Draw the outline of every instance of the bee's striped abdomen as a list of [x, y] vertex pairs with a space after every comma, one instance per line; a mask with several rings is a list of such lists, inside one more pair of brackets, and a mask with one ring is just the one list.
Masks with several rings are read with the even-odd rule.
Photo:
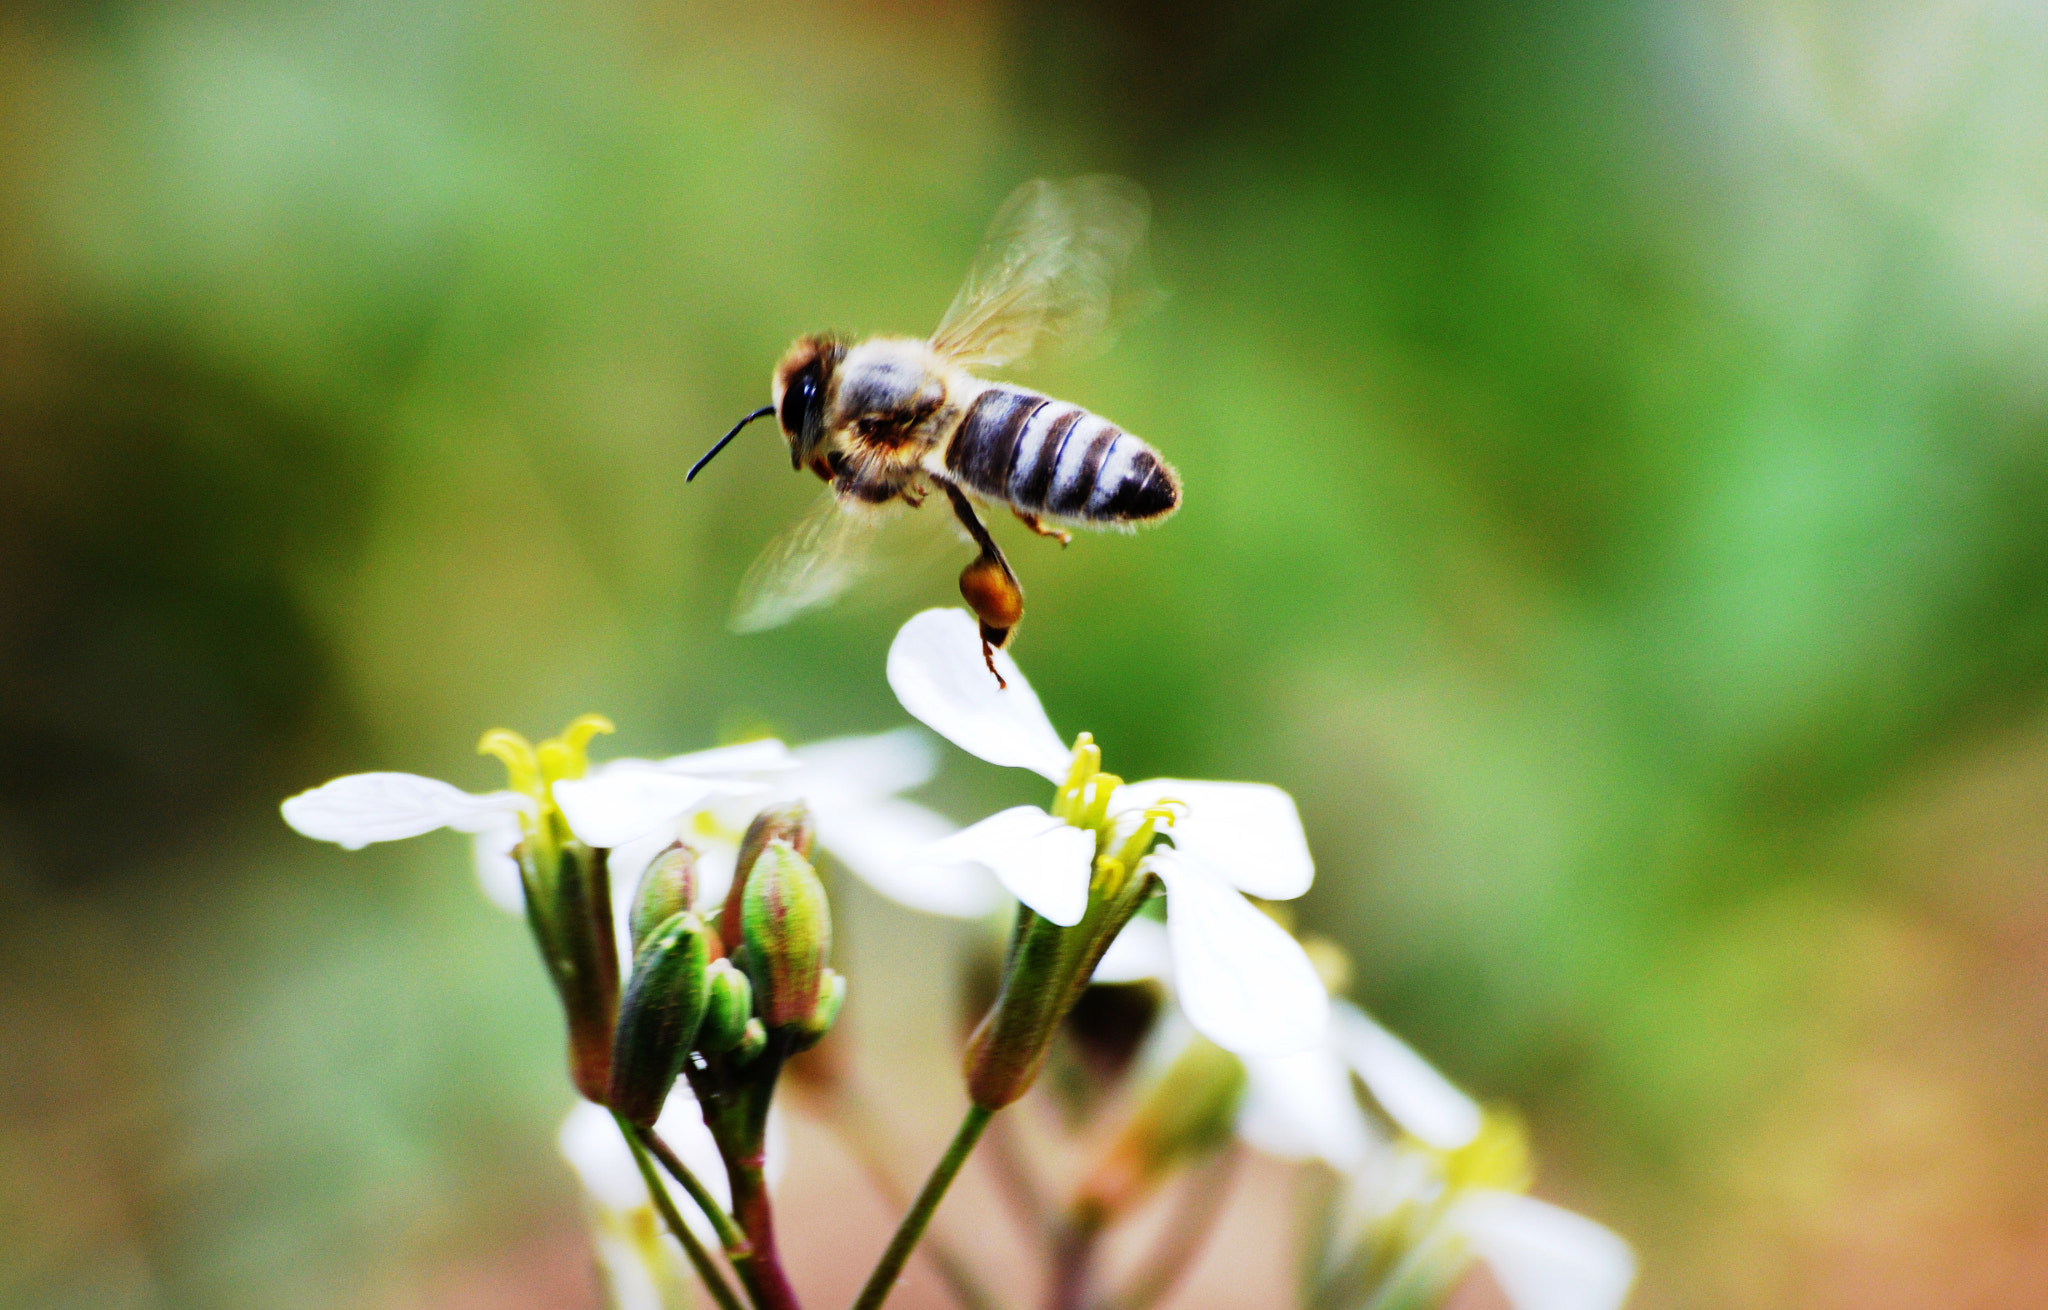
[[1160, 517], [1178, 507], [1179, 491], [1175, 475], [1147, 444], [1079, 406], [999, 383], [984, 390], [970, 406], [947, 452], [947, 465], [968, 488], [1029, 513], [1112, 523], [1136, 522]]

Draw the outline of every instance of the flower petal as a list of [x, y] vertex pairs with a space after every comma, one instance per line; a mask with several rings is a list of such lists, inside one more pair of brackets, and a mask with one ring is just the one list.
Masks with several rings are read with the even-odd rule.
[[597, 1259], [610, 1295], [609, 1310], [668, 1310], [661, 1283], [668, 1278], [666, 1247], [659, 1245], [643, 1245], [621, 1234], [621, 1229], [631, 1231], [627, 1221], [620, 1219], [607, 1220], [601, 1217], [593, 1234]]
[[553, 786], [553, 798], [576, 836], [592, 847], [611, 848], [626, 844], [698, 806], [713, 795], [762, 790], [759, 784], [702, 778], [644, 766], [619, 767], [616, 761], [583, 779], [557, 781]]
[[1291, 797], [1278, 787], [1262, 784], [1164, 779], [1153, 779], [1120, 787], [1111, 804], [1114, 811], [1139, 810], [1169, 799], [1184, 802], [1186, 810], [1171, 827], [1174, 846], [1214, 867], [1241, 891], [1270, 900], [1292, 899], [1306, 892], [1312, 883], [1314, 868], [1298, 811]]
[[907, 711], [964, 750], [999, 766], [1028, 768], [1057, 783], [1064, 782], [1072, 756], [1048, 720], [1035, 693], [1007, 653], [997, 652], [994, 658], [1008, 689], [1000, 688], [984, 662], [977, 622], [962, 609], [935, 609], [920, 613], [903, 625], [892, 644], [887, 661], [888, 681]]
[[1018, 900], [1053, 923], [1066, 927], [1078, 923], [1086, 912], [1095, 845], [1092, 833], [1070, 826], [1033, 805], [1006, 809], [923, 849], [915, 861], [918, 865], [941, 867], [969, 862], [987, 867]]
[[507, 813], [501, 822], [477, 831], [472, 840], [477, 875], [484, 894], [495, 904], [512, 914], [523, 915], [525, 911], [525, 894], [519, 866], [511, 853], [523, 838], [521, 826], [511, 813]]
[[929, 736], [917, 728], [904, 727], [877, 734], [835, 738], [798, 747], [794, 753], [803, 768], [788, 786], [808, 798], [824, 794], [870, 797], [893, 794], [919, 787], [934, 775], [937, 765], [937, 747]]
[[1091, 976], [1091, 981], [1097, 983], [1123, 983], [1169, 978], [1172, 960], [1166, 927], [1157, 920], [1142, 916], [1132, 919], [1107, 949]]
[[1267, 1153], [1290, 1159], [1320, 1158], [1347, 1175], [1364, 1163], [1372, 1142], [1372, 1129], [1356, 1099], [1349, 1070], [1330, 1046], [1318, 1044], [1288, 1055], [1244, 1058], [1249, 1087], [1237, 1120], [1237, 1132], [1249, 1144]]
[[956, 825], [922, 806], [895, 799], [872, 799], [862, 802], [821, 794], [811, 803], [820, 844], [867, 884], [891, 900], [921, 912], [957, 918], [981, 918], [1000, 905], [1000, 892], [985, 866], [978, 863], [937, 864], [921, 858], [932, 845], [955, 831]]
[[1210, 1039], [1240, 1055], [1280, 1055], [1305, 1048], [1323, 1037], [1330, 1016], [1327, 992], [1306, 954], [1287, 932], [1255, 908], [1202, 861], [1172, 848], [1161, 848], [1148, 857], [1148, 866], [1160, 875], [1168, 890], [1168, 929], [1172, 947], [1177, 999], [1192, 1023]]
[[726, 775], [790, 770], [799, 767], [800, 759], [779, 739], [767, 738], [661, 759], [652, 766], [665, 772], [698, 775]]
[[[730, 1211], [731, 1197], [727, 1171], [712, 1135], [704, 1119], [702, 1109], [686, 1080], [679, 1080], [665, 1102], [655, 1129], [692, 1173], [696, 1175], [722, 1206]], [[717, 1243], [715, 1232], [697, 1205], [683, 1204], [681, 1208], [700, 1238], [709, 1243]]]
[[1470, 1192], [1455, 1205], [1447, 1221], [1488, 1265], [1515, 1310], [1620, 1310], [1635, 1276], [1635, 1258], [1626, 1241], [1594, 1220], [1530, 1197], [1487, 1188]]
[[280, 809], [286, 822], [301, 834], [354, 850], [373, 842], [403, 839], [446, 827], [472, 833], [498, 825], [504, 815], [535, 810], [532, 799], [509, 790], [474, 796], [442, 781], [404, 773], [375, 772], [344, 776], [284, 801]]
[[1349, 1003], [1340, 1001], [1333, 1006], [1333, 1035], [1339, 1050], [1379, 1103], [1404, 1131], [1439, 1150], [1455, 1150], [1469, 1143], [1479, 1132], [1482, 1116], [1480, 1107], [1405, 1043]]
[[564, 1121], [557, 1138], [558, 1149], [575, 1170], [583, 1186], [600, 1205], [615, 1212], [630, 1211], [651, 1203], [644, 1181], [611, 1113], [602, 1107], [580, 1100]]

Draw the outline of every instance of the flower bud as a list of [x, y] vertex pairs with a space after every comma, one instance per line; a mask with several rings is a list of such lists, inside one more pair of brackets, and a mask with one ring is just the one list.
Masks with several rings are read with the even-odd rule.
[[556, 847], [528, 840], [515, 851], [526, 893], [528, 920], [564, 1009], [568, 1029], [570, 1074], [578, 1091], [587, 1099], [603, 1104], [609, 1091], [620, 983], [609, 887], [607, 852], [572, 841]]
[[750, 1062], [762, 1052], [767, 1043], [767, 1030], [761, 1019], [757, 1017], [748, 1019], [741, 1042], [733, 1049], [732, 1056], [734, 1062], [743, 1065]]
[[827, 967], [822, 972], [817, 1002], [808, 1020], [802, 1025], [803, 1045], [813, 1045], [827, 1034], [835, 1022], [843, 1006], [847, 985], [846, 977]]
[[743, 904], [742, 931], [746, 952], [746, 966], [752, 977], [759, 1011], [768, 1029], [805, 1028], [817, 1013], [831, 934], [830, 912], [824, 889], [808, 861], [785, 840], [770, 840], [749, 871]]
[[693, 908], [697, 882], [695, 851], [679, 841], [661, 851], [650, 863], [639, 880], [629, 917], [631, 937], [636, 955], [653, 933], [674, 915]]
[[687, 911], [672, 916], [651, 933], [636, 957], [635, 966], [620, 1008], [613, 1049], [609, 1099], [610, 1107], [639, 1125], [652, 1126], [692, 1047], [706, 1010], [708, 946], [705, 927], [696, 914]]
[[707, 973], [708, 993], [705, 1015], [698, 1035], [697, 1048], [707, 1054], [722, 1054], [740, 1044], [752, 1015], [753, 991], [747, 976], [728, 959], [712, 961]]
[[718, 925], [720, 936], [730, 950], [743, 940], [742, 926], [744, 898], [749, 875], [762, 852], [771, 841], [784, 841], [807, 861], [811, 858], [815, 845], [815, 831], [807, 807], [799, 801], [766, 808], [753, 819], [743, 837], [736, 861], [734, 874]]

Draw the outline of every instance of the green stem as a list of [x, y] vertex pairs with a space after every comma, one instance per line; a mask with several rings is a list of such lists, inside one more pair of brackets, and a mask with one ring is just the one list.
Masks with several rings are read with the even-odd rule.
[[652, 1128], [636, 1128], [642, 1143], [697, 1204], [713, 1227], [726, 1254], [737, 1265], [752, 1255], [751, 1245], [724, 1208], [673, 1150]]
[[904, 1217], [851, 1310], [880, 1310], [942, 1199], [992, 1117], [995, 1111], [974, 1105], [969, 1108], [944, 1155], [935, 1166], [908, 1213]]
[[[892, 1208], [906, 1204], [904, 1195], [886, 1160], [888, 1136], [868, 1101], [849, 1081], [836, 1081], [832, 1090], [821, 1092], [821, 1117], [833, 1127], [841, 1141], [865, 1171], [875, 1189]], [[963, 1310], [1002, 1310], [1001, 1303], [985, 1288], [965, 1259], [934, 1234], [928, 1234], [923, 1245], [925, 1253]], [[991, 1143], [1002, 1135], [999, 1124]]]
[[621, 1116], [614, 1114], [617, 1122], [654, 1203], [670, 1230], [677, 1239], [713, 1298], [723, 1310], [747, 1310], [742, 1302], [713, 1262], [709, 1254], [689, 1228], [660, 1179], [633, 1126]]

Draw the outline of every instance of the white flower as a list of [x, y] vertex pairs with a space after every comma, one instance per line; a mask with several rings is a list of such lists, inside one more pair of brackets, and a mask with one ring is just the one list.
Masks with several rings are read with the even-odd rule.
[[[558, 1136], [558, 1144], [594, 1202], [620, 1213], [652, 1205], [637, 1165], [610, 1110], [583, 1100], [570, 1112]], [[679, 1079], [664, 1105], [654, 1129], [723, 1206], [730, 1207], [730, 1188], [725, 1165], [688, 1082]], [[670, 1186], [680, 1210], [698, 1238], [714, 1248], [718, 1245], [717, 1232], [680, 1186]], [[782, 1162], [780, 1114], [772, 1116], [768, 1158], [763, 1162], [771, 1179], [779, 1178]]]
[[[1362, 1165], [1380, 1134], [1353, 1092], [1354, 1074], [1400, 1130], [1440, 1150], [1455, 1150], [1473, 1141], [1482, 1125], [1482, 1109], [1411, 1048], [1347, 1000], [1329, 1002], [1329, 1022], [1319, 1040], [1302, 1049], [1278, 1055], [1240, 1055], [1248, 1072], [1247, 1092], [1238, 1117], [1238, 1134], [1257, 1149], [1288, 1159], [1320, 1159], [1347, 1175]], [[1091, 982], [1171, 981], [1172, 945], [1158, 922], [1140, 916], [1128, 924], [1100, 961]]]
[[405, 773], [379, 772], [343, 776], [284, 801], [280, 809], [287, 824], [303, 835], [354, 850], [373, 842], [403, 839], [446, 827], [472, 835], [479, 882], [490, 899], [513, 913], [524, 912], [518, 869], [509, 854], [522, 837], [521, 816], [539, 812], [537, 801], [511, 789], [474, 796], [440, 780]]
[[724, 899], [745, 825], [764, 805], [800, 799], [809, 809], [820, 844], [843, 865], [890, 899], [924, 912], [964, 918], [984, 917], [998, 903], [993, 881], [978, 868], [938, 869], [914, 861], [914, 855], [956, 829], [948, 819], [897, 795], [928, 782], [937, 764], [931, 739], [914, 728], [902, 728], [883, 733], [826, 740], [754, 759], [761, 769], [751, 790], [724, 789], [678, 805], [632, 776], [651, 767], [670, 768], [720, 753], [708, 752], [650, 766], [638, 760], [615, 772], [613, 764], [601, 765], [576, 786], [558, 784], [557, 795], [573, 825], [580, 823], [592, 798], [610, 816], [612, 835], [638, 829], [613, 850], [610, 865], [615, 895], [629, 899], [640, 871], [663, 848], [680, 838], [698, 853], [699, 905], [716, 905]]
[[1329, 1026], [1321, 1042], [1291, 1055], [1246, 1059], [1249, 1085], [1239, 1122], [1240, 1134], [1254, 1146], [1285, 1158], [1321, 1158], [1343, 1173], [1352, 1173], [1364, 1163], [1377, 1132], [1352, 1091], [1354, 1074], [1399, 1129], [1429, 1146], [1448, 1152], [1466, 1146], [1478, 1135], [1482, 1122], [1481, 1108], [1408, 1046], [1347, 1001], [1332, 1003]]
[[766, 739], [651, 761], [627, 757], [608, 761], [577, 779], [556, 782], [553, 795], [571, 829], [588, 845], [610, 849], [627, 845], [675, 817], [696, 810], [716, 796], [757, 795], [769, 790], [760, 777], [795, 769], [799, 761], [780, 740]]
[[[1237, 1117], [1237, 1134], [1250, 1145], [1281, 1158], [1324, 1160], [1348, 1180], [1337, 1256], [1368, 1240], [1395, 1246], [1388, 1283], [1405, 1272], [1449, 1287], [1473, 1258], [1486, 1261], [1516, 1310], [1619, 1310], [1634, 1279], [1635, 1259], [1625, 1240], [1595, 1221], [1526, 1195], [1526, 1155], [1513, 1122], [1491, 1118], [1420, 1055], [1348, 1001], [1335, 1000], [1323, 1039], [1301, 1050], [1275, 1056], [1243, 1056], [1248, 1086]], [[1133, 919], [1104, 956], [1091, 980], [1108, 983], [1167, 978], [1173, 947], [1155, 920]], [[1385, 1122], [1369, 1117], [1354, 1091], [1354, 1077], [1385, 1113]], [[1184, 1040], [1163, 1029], [1167, 1050]]]
[[[1297, 812], [1287, 793], [1266, 785], [1157, 779], [1082, 797], [1121, 835], [1137, 831], [1146, 820], [1170, 823], [1173, 845], [1155, 850], [1139, 869], [1160, 876], [1168, 895], [1167, 929], [1181, 1005], [1194, 1026], [1217, 1043], [1238, 1053], [1279, 1053], [1308, 1047], [1327, 1026], [1328, 997], [1300, 945], [1239, 893], [1289, 900], [1308, 890], [1314, 870]], [[940, 609], [918, 614], [902, 627], [890, 649], [887, 669], [890, 683], [907, 711], [966, 751], [998, 765], [1028, 768], [1060, 786], [1075, 776], [1077, 753], [1066, 748], [1013, 659], [1000, 651], [995, 657], [1005, 688], [987, 674], [977, 623], [962, 610]], [[972, 863], [985, 867], [1022, 903], [1055, 925], [1073, 926], [1085, 915], [1096, 852], [1094, 834], [1031, 805], [1001, 812], [927, 849], [919, 863], [933, 869]]]
[[1534, 1198], [1503, 1190], [1475, 1189], [1463, 1194], [1446, 1216], [1445, 1227], [1487, 1263], [1515, 1310], [1620, 1310], [1635, 1277], [1635, 1257], [1626, 1241], [1596, 1221]]
[[301, 834], [354, 850], [373, 842], [403, 839], [446, 827], [472, 835], [478, 879], [489, 899], [511, 913], [523, 913], [524, 895], [513, 851], [527, 833], [544, 830], [544, 815], [557, 808], [571, 831], [588, 846], [609, 848], [634, 827], [642, 810], [666, 807], [665, 814], [701, 806], [708, 798], [762, 793], [769, 789], [755, 775], [799, 767], [799, 762], [780, 741], [760, 741], [652, 762], [630, 759], [614, 760], [587, 774], [585, 751], [591, 736], [612, 730], [602, 716], [586, 715], [571, 723], [561, 736], [532, 747], [516, 734], [497, 729], [485, 735], [481, 750], [506, 762], [513, 788], [475, 796], [438, 779], [388, 771], [344, 776], [286, 800], [280, 808], [287, 823]]

